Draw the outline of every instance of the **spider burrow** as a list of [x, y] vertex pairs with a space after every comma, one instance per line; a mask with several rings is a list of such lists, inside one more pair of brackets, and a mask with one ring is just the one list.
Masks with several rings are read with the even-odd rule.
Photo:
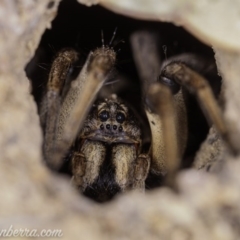
[[210, 122], [214, 123], [218, 131], [226, 141], [233, 153], [235, 150], [228, 138], [227, 129], [218, 106], [208, 83], [204, 77], [204, 70], [208, 64], [196, 55], [190, 54], [183, 54], [161, 62], [157, 53], [157, 45], [155, 35], [148, 31], [135, 31], [130, 38], [133, 55], [142, 86], [142, 95], [143, 103], [140, 103], [145, 111], [151, 129], [151, 144], [148, 152], [142, 153], [142, 139], [141, 128], [133, 110], [115, 95], [111, 95], [104, 99], [95, 101], [98, 93], [108, 79], [114, 69], [116, 61], [116, 54], [113, 49], [104, 45], [90, 53], [76, 80], [70, 81], [70, 72], [78, 58], [78, 53], [71, 49], [65, 49], [59, 52], [52, 64], [47, 86], [47, 91], [43, 99], [40, 114], [41, 121], [44, 131], [44, 144], [43, 148], [45, 160], [50, 167], [56, 170], [60, 168], [67, 153], [71, 149], [72, 182], [80, 191], [98, 201], [105, 201], [112, 198], [117, 193], [132, 189], [137, 189], [144, 191], [146, 178], [151, 173], [161, 177], [166, 176], [166, 183], [177, 190], [177, 184], [175, 180], [175, 175], [179, 168], [181, 160], [187, 144], [188, 132], [187, 127], [188, 123], [186, 101], [184, 95], [187, 90], [193, 92], [197, 97], [203, 110]]

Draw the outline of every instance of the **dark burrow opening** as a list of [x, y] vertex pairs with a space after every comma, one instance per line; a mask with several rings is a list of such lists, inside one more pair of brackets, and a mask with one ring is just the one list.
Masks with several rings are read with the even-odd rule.
[[[110, 41], [117, 27], [116, 35], [112, 44], [117, 53], [117, 59], [116, 68], [122, 79], [126, 79], [130, 83], [127, 88], [123, 87], [117, 93], [121, 98], [130, 103], [143, 118], [142, 124], [144, 129], [145, 145], [145, 152], [149, 145], [149, 127], [146, 121], [140, 102], [142, 102], [141, 91], [141, 87], [136, 68], [133, 59], [129, 38], [132, 33], [137, 30], [147, 29], [156, 33], [159, 40], [158, 52], [160, 60], [163, 60], [182, 53], [193, 53], [198, 54], [214, 61], [214, 54], [211, 48], [202, 43], [183, 29], [170, 23], [166, 23], [137, 20], [113, 13], [99, 6], [87, 7], [78, 3], [76, 0], [63, 0], [60, 4], [56, 18], [52, 21], [52, 28], [45, 31], [34, 56], [26, 67], [26, 73], [32, 84], [32, 93], [39, 109], [42, 97], [45, 92], [48, 76], [53, 59], [57, 52], [63, 48], [73, 48], [80, 53], [81, 58], [76, 71], [79, 72], [89, 52], [97, 48], [102, 46], [102, 31], [104, 36], [104, 41], [107, 46]], [[188, 103], [188, 124], [189, 132], [188, 145], [182, 163], [182, 168], [190, 167], [197, 151], [201, 143], [205, 138], [208, 132], [209, 127], [194, 97], [190, 95]], [[163, 180], [150, 176], [146, 184], [150, 188], [161, 185]], [[216, 77], [210, 79], [210, 83], [214, 88], [214, 92], [218, 95], [220, 87], [220, 80], [216, 73]], [[69, 173], [68, 168], [68, 161], [62, 171]], [[112, 85], [110, 86], [113, 92], [115, 88]]]

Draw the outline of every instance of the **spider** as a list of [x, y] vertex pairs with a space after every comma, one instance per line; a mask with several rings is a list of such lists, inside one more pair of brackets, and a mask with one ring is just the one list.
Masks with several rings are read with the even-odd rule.
[[131, 34], [130, 40], [135, 64], [141, 81], [142, 91], [143, 107], [149, 123], [151, 132], [151, 146], [147, 152], [142, 153], [142, 130], [139, 124], [139, 120], [133, 109], [125, 102], [118, 98], [117, 94], [112, 94], [103, 99], [97, 99], [98, 92], [103, 88], [104, 84], [110, 77], [115, 65], [117, 56], [113, 48], [103, 45], [90, 53], [77, 78], [71, 81], [71, 73], [74, 65], [78, 60], [78, 53], [71, 49], [63, 49], [57, 55], [52, 64], [47, 85], [47, 91], [43, 98], [40, 113], [40, 117], [44, 132], [44, 144], [43, 149], [46, 162], [51, 168], [57, 170], [62, 166], [65, 157], [69, 151], [72, 170], [72, 182], [80, 191], [96, 200], [101, 202], [110, 199], [118, 193], [131, 189], [145, 190], [145, 182], [150, 173], [166, 177], [166, 184], [177, 190], [175, 178], [176, 173], [179, 168], [181, 159], [186, 148], [188, 131], [186, 127], [188, 123], [185, 94], [186, 90], [195, 94], [208, 120], [213, 123], [232, 151], [234, 149], [228, 138], [226, 126], [223, 120], [221, 113], [208, 82], [205, 78], [212, 68], [207, 61], [193, 54], [184, 54], [173, 57], [160, 63], [157, 53], [157, 43], [154, 34], [148, 31], [137, 31]]

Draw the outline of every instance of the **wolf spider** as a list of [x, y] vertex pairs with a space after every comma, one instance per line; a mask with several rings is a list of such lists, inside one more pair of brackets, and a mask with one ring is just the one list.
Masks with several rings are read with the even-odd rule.
[[78, 60], [78, 53], [71, 49], [65, 49], [59, 52], [53, 61], [47, 85], [47, 91], [42, 101], [42, 106], [40, 111], [41, 121], [44, 131], [44, 156], [47, 164], [53, 169], [58, 170], [63, 163], [65, 157], [69, 150], [73, 177], [71, 182], [82, 192], [98, 201], [104, 201], [109, 199], [117, 193], [130, 189], [138, 189], [142, 191], [145, 189], [145, 182], [150, 172], [158, 176], [166, 176], [166, 184], [176, 189], [175, 175], [179, 167], [182, 156], [186, 147], [187, 137], [186, 101], [183, 93], [187, 90], [195, 94], [208, 120], [213, 123], [222, 136], [230, 146], [226, 127], [219, 108], [208, 83], [204, 76], [204, 72], [211, 71], [207, 62], [199, 57], [191, 54], [183, 54], [166, 60], [161, 64], [157, 54], [157, 44], [153, 33], [145, 31], [136, 31], [130, 37], [134, 59], [142, 86], [142, 92], [143, 106], [151, 129], [151, 145], [147, 153], [142, 153], [142, 143], [141, 128], [133, 111], [127, 103], [123, 102], [115, 95], [111, 95], [107, 98], [95, 101], [98, 93], [110, 76], [116, 61], [116, 53], [111, 47], [103, 46], [90, 53], [77, 78], [71, 82], [70, 77], [74, 63]]

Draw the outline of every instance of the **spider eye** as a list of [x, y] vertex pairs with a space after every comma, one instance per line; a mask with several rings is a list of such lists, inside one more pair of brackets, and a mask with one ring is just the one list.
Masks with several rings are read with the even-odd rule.
[[118, 112], [116, 116], [116, 119], [118, 123], [123, 123], [125, 120], [125, 115], [123, 113], [119, 112]]
[[180, 89], [180, 85], [173, 80], [169, 78], [163, 76], [159, 76], [159, 81], [170, 88], [172, 92], [173, 95], [174, 93], [174, 95], [178, 93]]
[[99, 114], [99, 117], [102, 122], [107, 121], [107, 120], [109, 117], [109, 112], [105, 110], [103, 111]]

